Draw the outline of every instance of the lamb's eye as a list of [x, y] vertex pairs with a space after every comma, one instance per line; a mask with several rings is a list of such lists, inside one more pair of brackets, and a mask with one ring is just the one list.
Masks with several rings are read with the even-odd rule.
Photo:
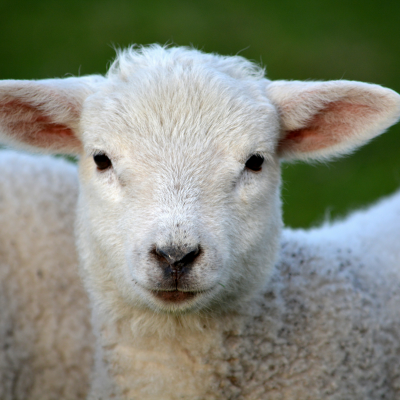
[[93, 156], [94, 161], [96, 164], [98, 169], [101, 170], [105, 170], [111, 167], [112, 165], [111, 160], [104, 154], [97, 154]]
[[253, 171], [258, 172], [256, 171], [261, 171], [263, 162], [264, 162], [264, 157], [263, 157], [260, 155], [253, 155], [247, 160], [245, 164], [246, 168], [247, 168]]

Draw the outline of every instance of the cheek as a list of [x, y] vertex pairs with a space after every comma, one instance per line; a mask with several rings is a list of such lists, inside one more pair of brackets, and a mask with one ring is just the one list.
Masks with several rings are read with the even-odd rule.
[[234, 218], [229, 218], [229, 228], [231, 240], [232, 251], [236, 256], [246, 255], [258, 248], [263, 249], [266, 245], [271, 232], [276, 232], [276, 226], [279, 222], [280, 208], [280, 200], [277, 194], [279, 189], [279, 181], [276, 185], [272, 181], [267, 181], [257, 187], [255, 184], [239, 187], [236, 200], [232, 205], [232, 211], [231, 213]]

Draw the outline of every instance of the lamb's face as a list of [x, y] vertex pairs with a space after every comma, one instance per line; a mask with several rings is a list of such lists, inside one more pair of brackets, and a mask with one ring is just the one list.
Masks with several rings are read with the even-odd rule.
[[135, 79], [124, 81], [116, 80], [86, 101], [82, 121], [83, 140], [85, 153], [80, 162], [81, 187], [78, 239], [87, 275], [97, 289], [115, 291], [129, 304], [158, 310], [175, 311], [233, 307], [264, 283], [274, 261], [281, 222], [279, 198], [279, 164], [275, 152], [279, 129], [277, 112], [263, 94], [265, 82], [241, 84], [226, 76], [216, 77], [189, 70], [160, 77], [157, 70], [143, 77], [137, 72]]

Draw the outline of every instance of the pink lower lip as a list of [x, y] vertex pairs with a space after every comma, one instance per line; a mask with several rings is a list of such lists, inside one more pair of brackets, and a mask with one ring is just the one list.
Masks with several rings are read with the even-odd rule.
[[196, 296], [197, 292], [184, 292], [176, 290], [172, 291], [153, 291], [153, 294], [158, 298], [166, 302], [177, 303], [185, 301], [191, 299]]

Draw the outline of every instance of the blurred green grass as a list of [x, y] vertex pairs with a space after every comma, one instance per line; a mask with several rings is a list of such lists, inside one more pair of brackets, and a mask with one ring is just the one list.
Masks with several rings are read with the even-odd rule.
[[[0, 79], [39, 79], [74, 74], [104, 73], [109, 62], [114, 56], [113, 46], [122, 47], [135, 43], [141, 44], [170, 42], [180, 45], [192, 45], [205, 51], [226, 54], [240, 54], [265, 65], [270, 79], [306, 79], [310, 80], [349, 79], [377, 83], [400, 91], [400, 2], [391, 0], [372, 2], [357, 0], [304, 0], [300, 2], [292, 0], [269, 1], [263, 0], [195, 0], [191, 1], [177, 0], [58, 0], [17, 0], [11, 1], [0, 0]], [[309, 226], [325, 219], [327, 215], [334, 218], [392, 192], [400, 186], [400, 127], [396, 126], [351, 156], [331, 163], [310, 165], [300, 164], [285, 165], [283, 173], [284, 222], [292, 226]]]

